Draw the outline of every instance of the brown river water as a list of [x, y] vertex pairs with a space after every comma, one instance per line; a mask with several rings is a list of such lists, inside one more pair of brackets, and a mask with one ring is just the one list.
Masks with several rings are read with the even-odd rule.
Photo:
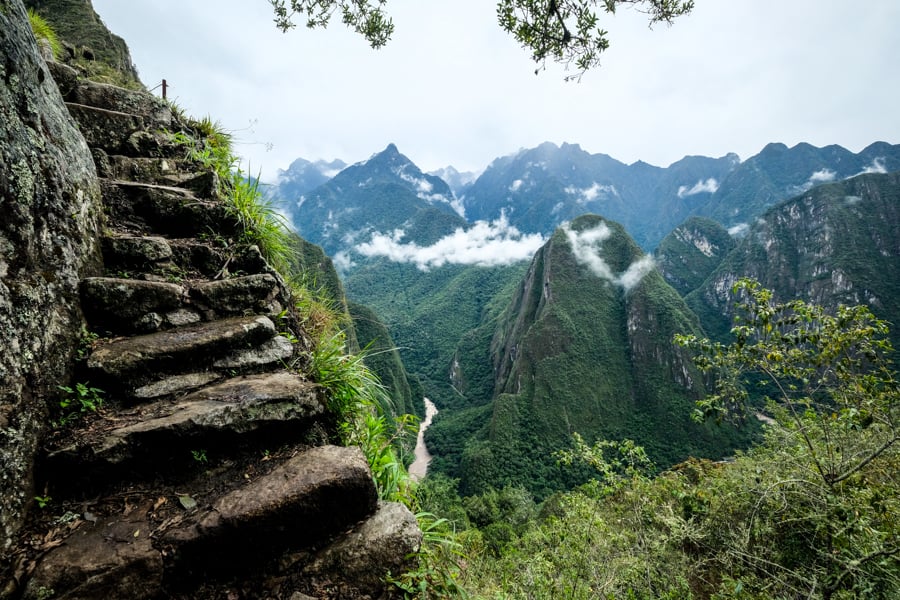
[[428, 465], [432, 458], [424, 442], [424, 433], [431, 424], [433, 418], [438, 412], [438, 410], [432, 401], [424, 397], [424, 401], [426, 412], [426, 417], [420, 424], [418, 433], [416, 446], [414, 452], [415, 459], [408, 469], [411, 478], [418, 481], [425, 477]]

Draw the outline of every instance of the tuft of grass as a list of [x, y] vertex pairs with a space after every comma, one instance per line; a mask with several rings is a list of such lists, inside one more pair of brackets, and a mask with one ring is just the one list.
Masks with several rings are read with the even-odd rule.
[[288, 282], [292, 292], [293, 301], [302, 326], [305, 331], [318, 338], [342, 328], [348, 321], [338, 308], [336, 303], [330, 296], [324, 286], [318, 285], [315, 280], [310, 278], [307, 272], [293, 273]]
[[225, 200], [228, 211], [239, 222], [242, 232], [241, 241], [249, 245], [256, 245], [266, 260], [278, 271], [284, 275], [288, 273], [294, 249], [291, 240], [291, 232], [286, 220], [272, 201], [266, 198], [259, 187], [259, 179], [248, 176], [240, 167], [240, 160], [233, 150], [233, 136], [220, 123], [207, 116], [199, 120], [187, 119], [194, 136], [182, 131], [171, 134], [172, 141], [185, 147], [185, 158], [199, 163], [215, 171], [219, 180], [219, 193]]
[[34, 10], [31, 7], [28, 11], [28, 16], [31, 28], [35, 36], [38, 41], [43, 40], [47, 42], [51, 49], [54, 58], [57, 59], [61, 56], [62, 48], [61, 44], [55, 31], [48, 21]]
[[266, 199], [259, 189], [259, 178], [247, 179], [239, 168], [231, 173], [231, 193], [226, 196], [229, 211], [239, 222], [243, 232], [242, 237], [244, 242], [258, 246], [263, 256], [275, 269], [284, 274], [288, 272], [291, 255], [294, 251], [291, 242], [290, 230], [285, 219], [270, 200]]

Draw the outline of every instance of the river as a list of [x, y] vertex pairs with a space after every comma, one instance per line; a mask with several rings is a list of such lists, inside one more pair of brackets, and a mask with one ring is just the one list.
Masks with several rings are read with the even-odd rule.
[[425, 411], [426, 415], [424, 420], [420, 424], [418, 433], [416, 446], [414, 452], [415, 459], [408, 469], [411, 478], [418, 481], [424, 478], [426, 474], [428, 465], [432, 457], [427, 448], [424, 439], [425, 432], [432, 422], [434, 416], [438, 413], [438, 409], [430, 399], [424, 397]]

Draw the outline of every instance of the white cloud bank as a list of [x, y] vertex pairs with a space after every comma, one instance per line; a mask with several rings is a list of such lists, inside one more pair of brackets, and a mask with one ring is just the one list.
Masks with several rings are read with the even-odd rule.
[[730, 236], [734, 237], [738, 237], [742, 236], [748, 232], [749, 228], [749, 224], [741, 222], [731, 227], [727, 230]]
[[460, 228], [429, 246], [424, 247], [414, 243], [400, 243], [406, 232], [400, 229], [388, 234], [375, 232], [368, 242], [358, 245], [354, 250], [367, 257], [385, 257], [396, 262], [415, 264], [419, 269], [425, 271], [448, 264], [459, 264], [489, 267], [505, 265], [524, 260], [530, 260], [534, 254], [547, 240], [540, 234], [523, 234], [510, 224], [503, 213], [498, 220], [492, 222], [478, 221], [466, 231]]
[[788, 193], [804, 193], [817, 185], [835, 181], [837, 177], [837, 173], [831, 169], [823, 168], [823, 169], [813, 172], [804, 184], [798, 186], [794, 186], [788, 189]]
[[692, 187], [688, 188], [688, 186], [680, 186], [677, 193], [678, 197], [682, 198], [702, 193], [714, 193], [719, 189], [719, 184], [715, 178], [709, 178], [705, 180], [698, 180]]
[[654, 269], [655, 263], [651, 255], [646, 255], [634, 262], [623, 272], [617, 275], [613, 273], [612, 269], [598, 253], [604, 241], [610, 237], [611, 232], [606, 223], [601, 222], [596, 227], [581, 231], [573, 231], [567, 223], [562, 226], [572, 248], [573, 254], [578, 262], [589, 268], [593, 274], [600, 278], [622, 287], [627, 293], [642, 280], [645, 275]]

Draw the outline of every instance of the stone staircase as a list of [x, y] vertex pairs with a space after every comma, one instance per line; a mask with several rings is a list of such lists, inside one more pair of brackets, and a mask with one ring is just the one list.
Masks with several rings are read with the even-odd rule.
[[26, 598], [363, 598], [388, 594], [382, 575], [402, 572], [422, 539], [414, 518], [402, 505], [379, 503], [368, 466], [359, 449], [333, 445], [337, 423], [326, 407], [325, 391], [301, 375], [311, 344], [292, 314], [288, 289], [255, 248], [238, 244], [239, 226], [221, 201], [216, 173], [184, 158], [184, 149], [163, 132], [184, 129], [165, 104], [151, 95], [80, 80], [64, 66], [53, 64], [51, 69], [72, 114], [92, 150], [101, 181], [107, 220], [102, 246], [106, 273], [81, 281], [82, 308], [91, 330], [99, 335], [78, 376], [105, 391], [103, 408], [59, 429], [50, 438], [38, 473], [40, 490], [52, 498], [53, 518], [45, 510], [34, 522], [30, 552], [20, 556], [18, 596]]

